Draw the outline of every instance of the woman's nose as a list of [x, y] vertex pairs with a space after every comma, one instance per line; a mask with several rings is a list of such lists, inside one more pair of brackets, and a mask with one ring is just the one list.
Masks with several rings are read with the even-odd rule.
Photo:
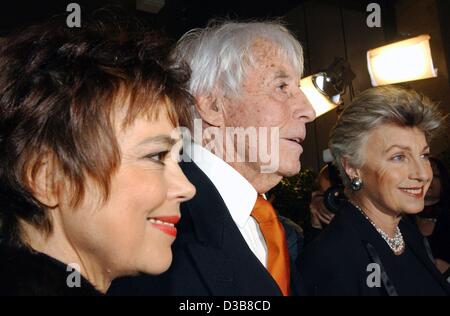
[[432, 177], [432, 171], [429, 162], [427, 162], [422, 160], [420, 161], [414, 161], [413, 164], [411, 172], [411, 178], [421, 182], [426, 182], [431, 181]]
[[195, 195], [196, 189], [193, 184], [189, 181], [182, 171], [178, 164], [175, 164], [173, 173], [170, 175], [170, 183], [168, 195], [170, 199], [175, 199], [179, 201], [179, 203], [192, 199]]

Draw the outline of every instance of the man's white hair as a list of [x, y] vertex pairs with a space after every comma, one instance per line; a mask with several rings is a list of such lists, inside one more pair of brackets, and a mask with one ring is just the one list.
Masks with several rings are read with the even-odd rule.
[[254, 42], [259, 39], [266, 40], [276, 45], [298, 73], [300, 77], [303, 72], [303, 50], [297, 39], [282, 25], [278, 21], [255, 22], [212, 21], [206, 28], [191, 30], [180, 39], [175, 50], [176, 58], [189, 64], [192, 71], [189, 88], [191, 93], [195, 96], [202, 95], [207, 95], [215, 89], [219, 89], [227, 95], [237, 97], [239, 96], [242, 81], [245, 77], [247, 67], [255, 65], [256, 61], [252, 49]]

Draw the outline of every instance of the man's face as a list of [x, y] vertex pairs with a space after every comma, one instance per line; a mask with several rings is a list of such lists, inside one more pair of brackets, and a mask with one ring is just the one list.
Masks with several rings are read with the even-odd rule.
[[[247, 150], [254, 151], [261, 150], [260, 146], [269, 148], [263, 148], [267, 153], [272, 149], [277, 149], [275, 142], [279, 143], [278, 152], [274, 152], [279, 161], [279, 168], [274, 172], [282, 176], [291, 176], [297, 174], [300, 170], [300, 156], [303, 150], [300, 144], [306, 136], [305, 124], [312, 121], [315, 117], [315, 113], [312, 107], [299, 87], [300, 74], [296, 72], [293, 66], [281, 52], [276, 45], [266, 40], [256, 40], [253, 46], [253, 50], [256, 60], [256, 65], [247, 69], [246, 76], [243, 80], [239, 97], [226, 99], [224, 103], [225, 120], [225, 127], [256, 127], [258, 131], [262, 127], [268, 127], [268, 137], [257, 137], [257, 142], [247, 142]], [[246, 164], [259, 173], [262, 165], [267, 165], [267, 162], [262, 162], [259, 156], [256, 162], [250, 162], [246, 159]], [[270, 127], [279, 128], [279, 136], [275, 140], [271, 136]]]

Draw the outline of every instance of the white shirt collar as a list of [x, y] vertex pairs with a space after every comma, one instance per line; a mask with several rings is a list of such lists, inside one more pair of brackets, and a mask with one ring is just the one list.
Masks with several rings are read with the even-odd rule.
[[201, 170], [205, 173], [215, 186], [225, 203], [235, 223], [241, 228], [245, 226], [250, 216], [257, 198], [257, 192], [251, 184], [238, 172], [227, 163], [198, 144], [192, 143], [190, 155], [192, 159]]

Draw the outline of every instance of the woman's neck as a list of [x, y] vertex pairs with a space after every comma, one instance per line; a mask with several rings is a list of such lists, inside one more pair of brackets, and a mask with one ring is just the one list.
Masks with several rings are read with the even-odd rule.
[[[66, 234], [61, 230], [59, 225], [54, 225], [53, 230], [48, 236], [31, 225], [21, 221], [21, 228], [24, 235], [25, 242], [34, 250], [45, 254], [58, 260], [59, 261], [77, 268], [82, 276], [86, 279], [100, 292], [105, 293], [108, 289], [112, 280], [111, 274], [94, 261], [89, 255], [77, 249], [66, 236]], [[68, 276], [74, 272], [72, 271], [68, 271]]]
[[375, 204], [371, 200], [360, 194], [353, 194], [351, 199], [355, 204], [359, 206], [368, 218], [379, 228], [387, 234], [391, 238], [395, 236], [397, 229], [399, 223], [401, 219], [401, 214], [391, 211], [382, 209]]

